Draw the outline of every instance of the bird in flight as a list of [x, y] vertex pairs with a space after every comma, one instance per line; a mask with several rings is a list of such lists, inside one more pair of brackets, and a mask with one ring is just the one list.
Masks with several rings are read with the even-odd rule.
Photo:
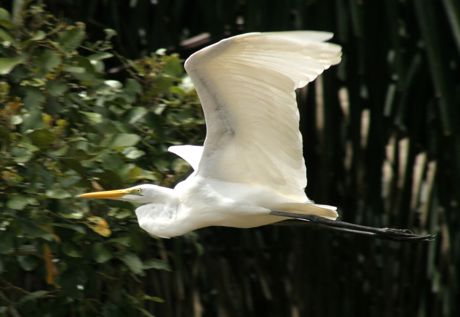
[[419, 236], [405, 230], [369, 227], [338, 221], [337, 208], [333, 206], [316, 204], [305, 195], [307, 182], [295, 90], [306, 85], [331, 66], [341, 62], [341, 46], [326, 41], [333, 37], [331, 33], [311, 31], [292, 31], [290, 32], [248, 33], [228, 38], [200, 50], [189, 57], [185, 63], [185, 68], [192, 81], [200, 99], [206, 122], [206, 138], [203, 146], [187, 145], [169, 147], [169, 151], [181, 157], [191, 165], [194, 171], [187, 179], [179, 183], [172, 189], [150, 184], [139, 185], [125, 189], [88, 193], [78, 196], [83, 198], [116, 199], [143, 204], [135, 210], [140, 227], [153, 236], [167, 238], [178, 236], [203, 227], [218, 226], [248, 228], [271, 224], [290, 219], [302, 220], [307, 223], [342, 231], [348, 231], [394, 239], [427, 239], [429, 236]]

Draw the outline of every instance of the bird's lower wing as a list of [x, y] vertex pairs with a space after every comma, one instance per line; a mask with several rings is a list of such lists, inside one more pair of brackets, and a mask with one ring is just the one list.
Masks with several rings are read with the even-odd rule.
[[304, 221], [304, 223], [331, 230], [373, 236], [384, 239], [403, 241], [411, 240], [412, 241], [430, 241], [434, 239], [436, 235], [430, 234], [416, 234], [407, 229], [382, 228], [360, 225], [336, 220], [332, 220], [322, 217], [314, 215], [307, 215], [293, 212], [279, 211], [272, 211], [270, 214], [275, 216], [279, 216]]

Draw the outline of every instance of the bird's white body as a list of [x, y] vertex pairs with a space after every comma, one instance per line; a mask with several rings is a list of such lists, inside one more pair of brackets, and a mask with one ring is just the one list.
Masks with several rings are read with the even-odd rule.
[[180, 235], [199, 228], [210, 226], [223, 226], [245, 228], [260, 226], [284, 220], [284, 217], [269, 215], [273, 211], [291, 211], [297, 214], [315, 215], [331, 219], [337, 219], [336, 207], [315, 204], [306, 197], [305, 190], [307, 182], [295, 90], [313, 80], [326, 69], [340, 61], [341, 55], [341, 46], [324, 42], [332, 37], [331, 33], [300, 31], [297, 32], [248, 33], [220, 41], [193, 54], [185, 63], [185, 67], [193, 82], [198, 94], [205, 114], [207, 133], [204, 146], [173, 146], [169, 150], [185, 159], [195, 170], [188, 178], [172, 189], [151, 185], [140, 185], [125, 190], [86, 194], [81, 197], [94, 198], [117, 198], [146, 204], [135, 209], [140, 226], [153, 236], [168, 237]]
[[[250, 197], [269, 197], [268, 193], [261, 189], [247, 188], [243, 185], [213, 180], [204, 179], [198, 176], [179, 183], [175, 188], [163, 193], [165, 198], [136, 208], [136, 213], [140, 226], [148, 232], [163, 238], [180, 235], [201, 228], [211, 226], [222, 226], [246, 228], [268, 224], [281, 220], [268, 214], [270, 209], [262, 207]], [[152, 217], [153, 213], [157, 217]]]
[[[328, 210], [322, 214], [328, 218], [336, 219], [335, 207], [320, 205], [315, 205], [310, 202], [306, 203], [295, 203], [267, 187], [261, 186], [249, 186], [242, 184], [203, 178], [199, 176], [192, 176], [180, 183], [173, 189], [166, 188], [153, 185], [141, 185], [132, 188], [142, 188], [143, 194], [154, 202], [145, 201], [147, 204], [141, 206], [136, 209], [136, 214], [141, 228], [155, 236], [166, 238], [183, 234], [201, 228], [211, 226], [221, 226], [241, 228], [248, 228], [271, 224], [286, 219], [268, 214], [274, 210], [298, 210], [298, 206], [307, 206], [318, 209], [311, 210], [313, 215], [315, 210], [321, 214], [322, 207]], [[125, 200], [133, 200], [137, 198], [128, 195]]]

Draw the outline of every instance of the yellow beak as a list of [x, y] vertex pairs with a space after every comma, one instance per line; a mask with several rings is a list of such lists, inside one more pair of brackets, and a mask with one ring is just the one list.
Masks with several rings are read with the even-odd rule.
[[86, 193], [76, 196], [80, 198], [95, 199], [117, 199], [122, 197], [125, 195], [130, 194], [131, 190], [129, 189], [120, 189], [118, 190], [114, 190], [106, 191], [94, 192]]

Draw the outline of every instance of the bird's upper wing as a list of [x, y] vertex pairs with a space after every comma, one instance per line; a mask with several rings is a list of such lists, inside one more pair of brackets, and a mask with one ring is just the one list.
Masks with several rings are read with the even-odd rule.
[[232, 182], [265, 185], [290, 198], [305, 201], [306, 170], [302, 152], [302, 139], [299, 129], [299, 115], [296, 102], [295, 89], [303, 86], [313, 80], [327, 68], [341, 60], [341, 48], [337, 45], [323, 42], [333, 37], [331, 33], [320, 32], [296, 31], [294, 32], [250, 33], [228, 38], [194, 53], [185, 63], [185, 68], [192, 80], [199, 96], [205, 115], [207, 131], [203, 154], [197, 170], [197, 175]]
[[168, 151], [177, 155], [186, 161], [191, 165], [194, 170], [197, 170], [203, 151], [203, 146], [187, 145], [182, 145], [178, 146], [169, 146]]

